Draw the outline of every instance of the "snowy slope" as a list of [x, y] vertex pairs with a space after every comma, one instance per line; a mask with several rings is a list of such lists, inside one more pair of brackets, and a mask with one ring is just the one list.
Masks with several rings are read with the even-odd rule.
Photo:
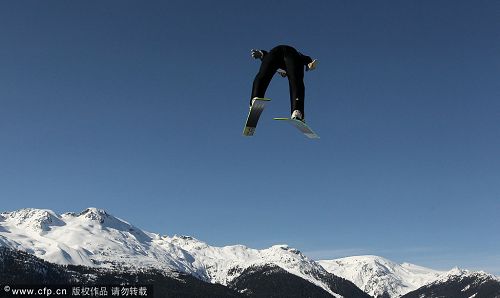
[[169, 237], [143, 231], [124, 221], [109, 214], [101, 209], [89, 208], [78, 214], [70, 213], [59, 215], [50, 210], [38, 209], [23, 209], [12, 212], [5, 212], [0, 215], [0, 245], [28, 252], [44, 260], [58, 264], [69, 264], [120, 269], [125, 268], [156, 268], [170, 273], [181, 272], [196, 276], [202, 280], [225, 285], [238, 276], [245, 269], [251, 266], [263, 266], [267, 264], [274, 264], [289, 272], [307, 280], [334, 295], [327, 283], [316, 277], [328, 273], [319, 265], [296, 250], [284, 245], [274, 246], [268, 249], [258, 250], [239, 245], [223, 247], [214, 247], [190, 237]]
[[322, 260], [317, 262], [329, 272], [351, 281], [368, 294], [378, 298], [386, 293], [391, 297], [399, 297], [437, 279], [446, 272], [431, 269], [407, 263], [398, 264], [381, 257], [368, 255], [366, 256], [356, 256], [330, 260]]
[[436, 280], [423, 286], [415, 291], [411, 292], [404, 296], [409, 298], [426, 297], [454, 297], [458, 298], [485, 297], [500, 297], [500, 278], [497, 277], [482, 271], [476, 271], [476, 272], [455, 268], [443, 274]]
[[[88, 208], [79, 214], [69, 213], [58, 215], [51, 210], [35, 209], [22, 209], [14, 212], [2, 213], [0, 219], [0, 244], [8, 247], [25, 251], [45, 260], [57, 264], [69, 264], [110, 268], [131, 267], [142, 268], [146, 267], [161, 269], [167, 271], [177, 271], [196, 274], [196, 270], [188, 265], [191, 263], [184, 261], [192, 256], [177, 246], [162, 242], [157, 234], [145, 232], [120, 219], [112, 216], [103, 210], [94, 208]], [[159, 240], [161, 245], [157, 244]]]
[[500, 277], [487, 273], [483, 271], [472, 271], [456, 267], [452, 269], [439, 276], [440, 277], [432, 282], [433, 284], [444, 283], [449, 281], [452, 279], [463, 279], [468, 278], [489, 279], [493, 280], [500, 281]]
[[324, 289], [333, 295], [334, 294], [330, 289], [327, 284], [320, 280], [315, 276], [326, 272], [320, 265], [304, 256], [301, 252], [286, 245], [276, 245], [267, 249], [259, 250], [249, 248], [242, 245], [238, 245], [222, 247], [214, 247], [207, 244], [192, 237], [180, 236], [175, 236], [171, 238], [165, 237], [166, 240], [188, 251], [196, 259], [192, 266], [199, 267], [205, 267], [207, 276], [211, 282], [218, 283], [226, 285], [239, 275], [245, 269], [252, 266], [263, 266], [267, 264], [273, 264], [278, 266], [293, 274], [298, 276]]
[[[258, 250], [239, 245], [215, 247], [194, 238], [186, 236], [162, 236], [142, 230], [97, 208], [89, 208], [80, 213], [67, 213], [59, 215], [48, 209], [24, 209], [0, 214], [0, 245], [27, 252], [51, 263], [80, 265], [109, 268], [121, 270], [139, 268], [158, 269], [173, 277], [179, 272], [191, 275], [208, 282], [228, 285], [249, 268], [266, 268], [270, 265], [279, 267], [322, 288], [334, 296], [341, 297], [331, 290], [339, 291], [338, 285], [342, 283], [334, 280], [336, 275], [350, 281], [372, 296], [388, 295], [392, 297], [399, 297], [425, 285], [440, 282], [445, 283], [451, 279], [455, 282], [464, 276], [469, 280], [483, 280], [481, 273], [473, 273], [461, 271], [442, 272], [410, 264], [397, 264], [381, 257], [371, 256], [361, 256], [315, 262], [306, 257], [299, 251], [284, 245], [276, 245], [266, 249]], [[469, 276], [472, 274], [480, 274], [480, 276]], [[350, 284], [343, 287], [355, 287]]]

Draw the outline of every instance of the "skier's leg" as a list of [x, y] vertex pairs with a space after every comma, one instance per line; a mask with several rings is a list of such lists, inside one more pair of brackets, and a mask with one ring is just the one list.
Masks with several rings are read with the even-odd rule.
[[287, 70], [287, 74], [289, 82], [290, 95], [291, 109], [291, 113], [296, 110], [300, 111], [304, 120], [304, 106], [305, 90], [305, 86], [303, 81], [304, 73], [304, 67], [298, 56], [294, 55], [288, 55], [284, 57]]
[[259, 71], [255, 77], [253, 84], [252, 90], [252, 94], [250, 100], [250, 106], [253, 98], [257, 97], [261, 98], [265, 96], [265, 93], [273, 76], [276, 72], [278, 68], [278, 63], [277, 59], [279, 59], [278, 55], [271, 52], [263, 59]]

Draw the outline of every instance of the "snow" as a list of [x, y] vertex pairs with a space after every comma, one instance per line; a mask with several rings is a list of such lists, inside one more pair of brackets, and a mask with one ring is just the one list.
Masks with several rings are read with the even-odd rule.
[[104, 210], [96, 208], [88, 208], [79, 213], [70, 212], [59, 215], [50, 210], [29, 208], [0, 214], [0, 245], [25, 251], [49, 262], [60, 264], [69, 264], [125, 270], [156, 268], [170, 275], [175, 275], [179, 272], [193, 275], [205, 281], [227, 285], [236, 278], [246, 269], [253, 266], [275, 265], [324, 289], [335, 297], [341, 296], [332, 292], [321, 277], [331, 273], [349, 280], [372, 296], [380, 295], [386, 292], [392, 297], [399, 297], [424, 285], [439, 282], [445, 282], [451, 278], [475, 275], [480, 283], [487, 278], [499, 279], [483, 272], [471, 272], [457, 268], [447, 271], [439, 271], [407, 263], [398, 264], [379, 256], [356, 256], [331, 260], [313, 261], [299, 251], [286, 245], [275, 245], [269, 248], [259, 250], [240, 245], [216, 247], [189, 236], [163, 236], [142, 230], [119, 218], [115, 217]]
[[44, 209], [33, 209], [29, 208], [27, 209], [23, 209], [9, 213], [2, 213], [2, 221], [6, 221], [19, 227], [20, 228], [27, 229], [33, 232], [38, 233], [42, 233], [46, 231], [49, 231], [52, 227], [65, 225], [64, 223], [53, 211]]
[[[448, 271], [440, 271], [408, 263], [399, 264], [378, 256], [368, 255], [363, 256], [355, 256], [330, 260], [322, 260], [317, 262], [329, 272], [336, 275], [351, 281], [364, 291], [369, 294], [375, 297], [386, 292], [392, 297], [400, 297], [425, 285], [446, 283], [452, 279], [461, 279], [469, 277], [474, 277], [475, 282], [482, 283], [490, 279], [498, 280], [498, 278], [482, 271], [473, 272], [455, 267]], [[466, 291], [471, 286], [466, 286], [462, 291]]]
[[17, 211], [2, 213], [0, 219], [0, 245], [25, 251], [49, 262], [60, 264], [69, 264], [119, 269], [157, 268], [172, 275], [178, 272], [190, 274], [209, 282], [226, 285], [249, 267], [270, 264], [276, 265], [321, 287], [333, 295], [339, 297], [329, 289], [327, 284], [315, 277], [315, 273], [328, 274], [321, 266], [298, 251], [285, 245], [278, 245], [262, 250], [253, 249], [242, 245], [215, 247], [191, 237], [183, 236], [170, 237], [144, 231], [119, 218], [113, 216], [104, 210], [96, 208], [88, 208], [78, 214], [69, 212], [59, 215], [50, 210], [38, 209], [22, 209]]
[[159, 246], [154, 244], [155, 234], [145, 232], [116, 217], [111, 216], [103, 210], [95, 208], [89, 208], [77, 215], [68, 213], [60, 216], [49, 210], [27, 209], [2, 214], [3, 219], [0, 223], [0, 244], [25, 251], [52, 263], [82, 265], [87, 266], [113, 268], [127, 267], [138, 268], [151, 267], [169, 271], [179, 271], [194, 274], [194, 270], [183, 262], [183, 258], [188, 258], [188, 253], [173, 245], [165, 245]]
[[293, 274], [305, 279], [334, 295], [327, 285], [315, 278], [312, 273], [315, 272], [322, 272], [326, 273], [323, 268], [305, 256], [297, 250], [284, 245], [276, 245], [262, 250], [252, 249], [242, 245], [238, 245], [221, 247], [214, 247], [192, 237], [182, 236], [176, 236], [172, 237], [164, 237], [163, 239], [188, 251], [194, 258], [193, 266], [197, 267], [201, 270], [205, 270], [205, 274], [210, 282], [226, 285], [239, 275], [245, 269], [252, 266], [262, 266], [268, 264], [274, 264]]
[[456, 267], [441, 275], [438, 279], [437, 279], [432, 283], [445, 283], [452, 279], [456, 279], [473, 278], [476, 282], [483, 283], [489, 280], [494, 280], [499, 281], [498, 277], [490, 274], [483, 271], [473, 271], [462, 269]]
[[438, 271], [408, 263], [399, 264], [378, 256], [368, 255], [363, 256], [355, 256], [330, 260], [322, 260], [317, 262], [329, 272], [351, 281], [364, 291], [373, 296], [382, 295], [385, 291], [392, 297], [399, 297], [420, 287], [435, 280], [445, 272], [443, 271]]

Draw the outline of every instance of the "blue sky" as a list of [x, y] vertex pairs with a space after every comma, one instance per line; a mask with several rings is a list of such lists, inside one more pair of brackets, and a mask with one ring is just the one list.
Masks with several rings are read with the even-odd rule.
[[[188, 234], [217, 246], [239, 243], [258, 248], [286, 243], [315, 258], [332, 258], [358, 254], [377, 254], [400, 262], [407, 261], [443, 270], [458, 266], [500, 274], [500, 83], [499, 4], [491, 1], [180, 1], [12, 1], [0, 3], [0, 197], [4, 211], [29, 207], [53, 209], [57, 212], [78, 211], [90, 206], [102, 208], [144, 229], [165, 234]], [[266, 95], [273, 99], [261, 118], [255, 138], [241, 137], [254, 75], [260, 63], [250, 58], [250, 48], [269, 49], [278, 44], [289, 44], [320, 61], [318, 69], [305, 75], [307, 122], [323, 137], [318, 141], [308, 140], [290, 127], [272, 121], [272, 117], [289, 116], [287, 80], [275, 76]]]

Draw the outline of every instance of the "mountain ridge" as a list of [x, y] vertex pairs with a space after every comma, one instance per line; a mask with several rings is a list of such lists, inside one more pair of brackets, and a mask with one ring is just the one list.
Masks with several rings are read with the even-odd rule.
[[398, 297], [415, 290], [428, 283], [433, 281], [447, 271], [439, 271], [423, 267], [408, 263], [398, 264], [382, 257], [370, 255], [354, 256], [330, 260], [321, 260], [317, 262], [321, 265], [329, 272], [347, 279], [355, 283], [358, 287], [374, 297]]
[[[295, 276], [321, 289], [330, 295], [336, 297], [353, 295], [362, 296], [366, 293], [375, 297], [400, 297], [439, 280], [440, 276], [446, 281], [445, 275], [449, 271], [439, 271], [407, 263], [399, 264], [378, 256], [358, 256], [329, 260], [314, 261], [298, 250], [285, 244], [275, 245], [265, 249], [255, 249], [242, 245], [233, 245], [220, 247], [212, 246], [191, 236], [174, 235], [170, 236], [144, 231], [102, 209], [91, 207], [79, 213], [67, 212], [60, 215], [48, 209], [27, 208], [0, 214], [0, 246], [27, 252], [41, 259], [55, 264], [84, 266], [114, 270], [139, 270], [143, 268], [152, 268], [172, 276], [183, 274], [192, 276], [206, 282], [230, 287], [251, 282], [265, 284], [257, 275], [267, 270], [283, 287], [286, 283], [283, 278], [290, 279]], [[448, 276], [467, 275], [466, 271], [457, 271]], [[480, 280], [483, 276], [479, 274], [470, 278]], [[253, 293], [261, 293], [254, 283]]]

